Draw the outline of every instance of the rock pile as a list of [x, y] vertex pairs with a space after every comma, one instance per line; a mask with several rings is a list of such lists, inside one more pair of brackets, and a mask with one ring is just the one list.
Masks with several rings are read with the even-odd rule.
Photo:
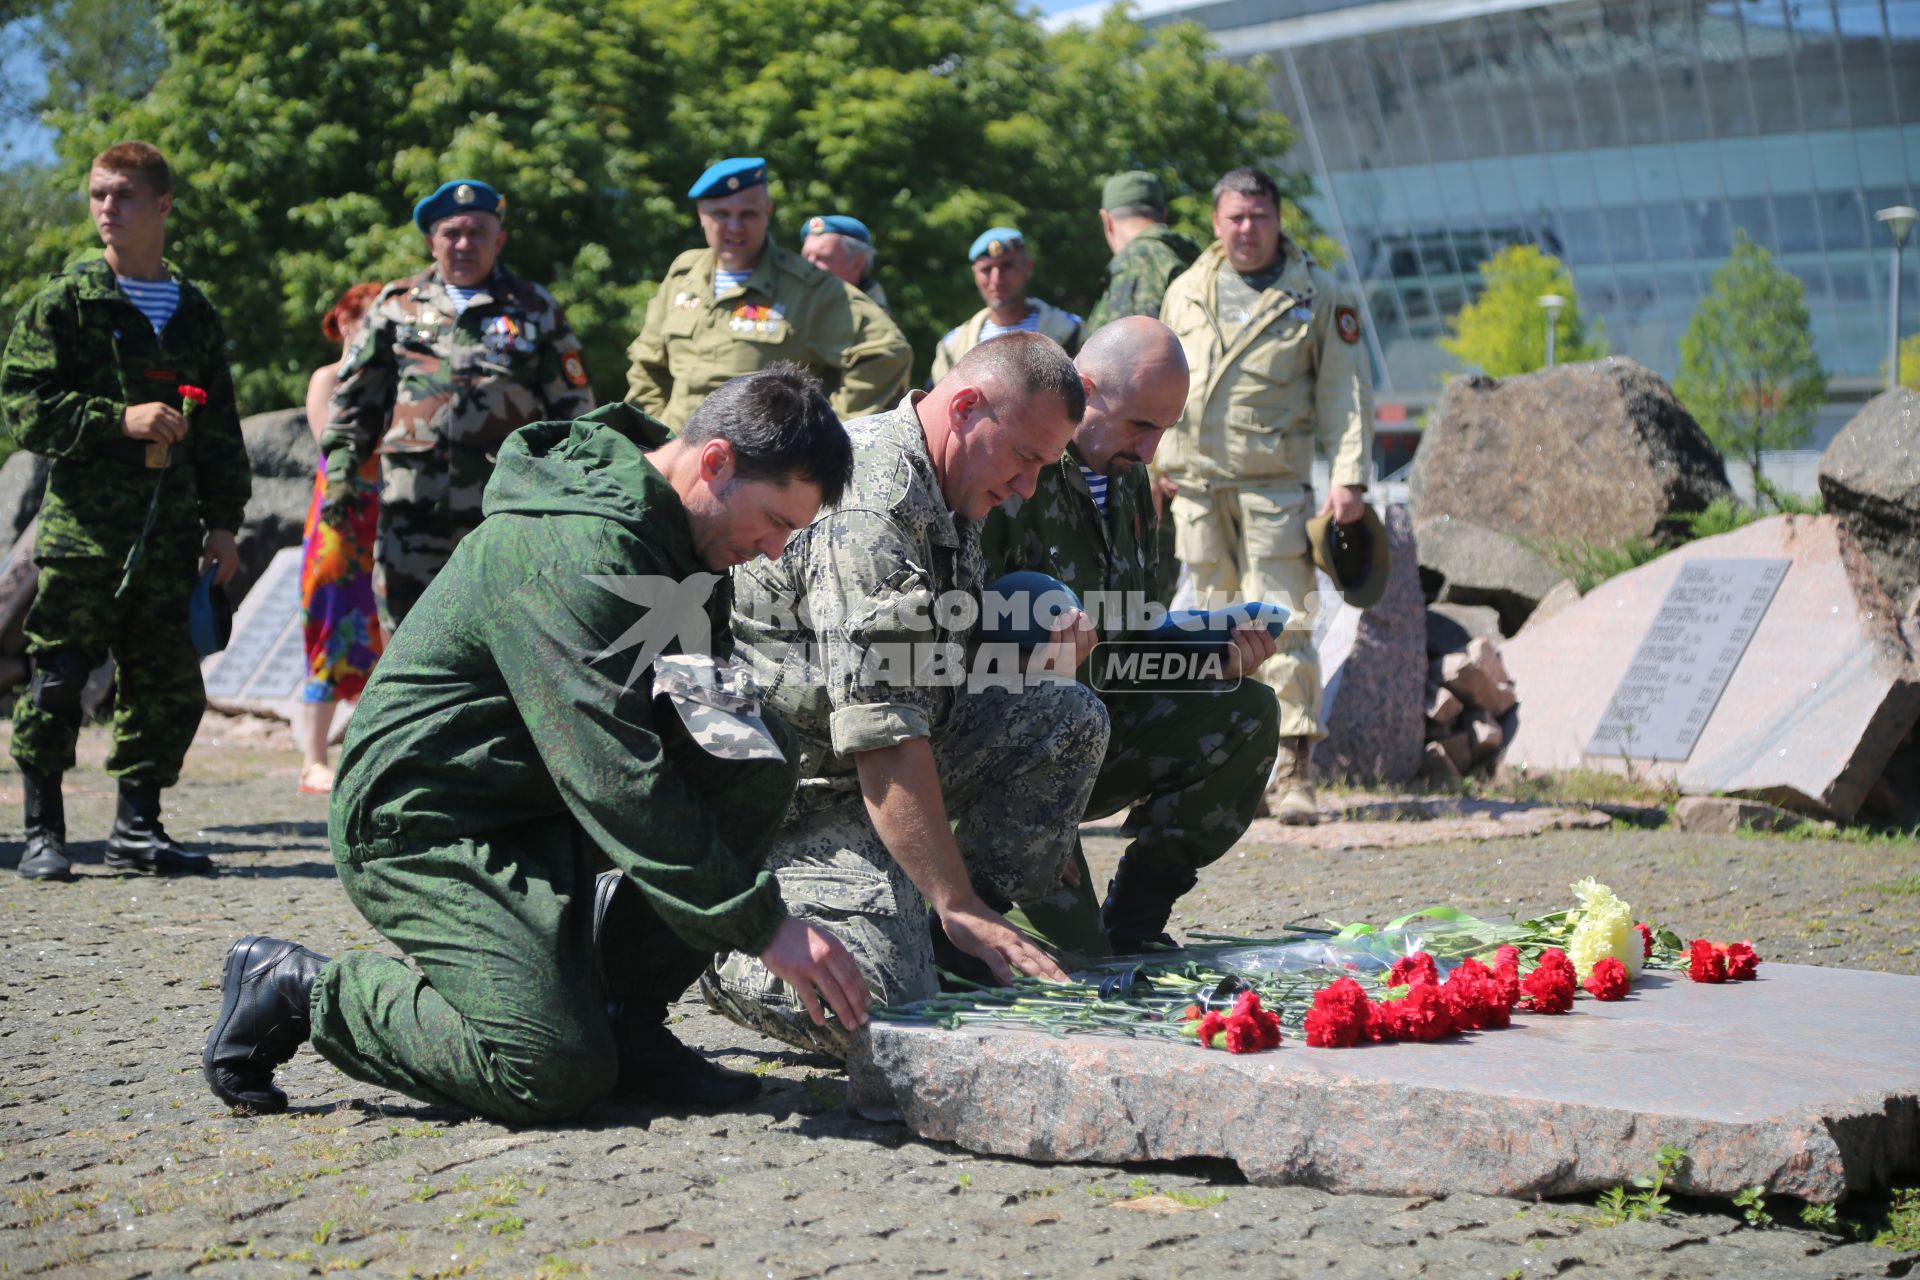
[[1495, 644], [1483, 635], [1470, 636], [1458, 650], [1432, 652], [1454, 635], [1466, 635], [1463, 628], [1440, 615], [1445, 626], [1429, 625], [1430, 656], [1425, 711], [1424, 774], [1432, 781], [1452, 783], [1483, 764], [1490, 767], [1507, 740], [1518, 698]]

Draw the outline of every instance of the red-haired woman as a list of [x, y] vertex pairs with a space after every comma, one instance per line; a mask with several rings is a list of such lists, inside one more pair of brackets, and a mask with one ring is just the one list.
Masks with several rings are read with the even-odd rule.
[[[311, 794], [329, 793], [334, 777], [328, 761], [329, 735], [337, 701], [357, 699], [384, 644], [373, 593], [373, 569], [379, 510], [379, 459], [371, 456], [356, 475], [355, 496], [349, 520], [337, 528], [318, 518], [325, 487], [323, 466], [305, 524], [301, 585], [308, 677], [294, 728], [304, 757], [298, 790]], [[381, 285], [362, 282], [348, 289], [322, 319], [322, 334], [341, 345], [342, 361], [353, 348]], [[317, 441], [327, 425], [340, 367], [336, 364], [317, 369], [310, 380], [306, 403], [308, 423]]]

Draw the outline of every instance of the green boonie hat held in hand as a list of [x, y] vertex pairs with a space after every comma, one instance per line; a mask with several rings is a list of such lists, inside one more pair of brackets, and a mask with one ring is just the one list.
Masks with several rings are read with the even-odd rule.
[[1347, 604], [1363, 610], [1376, 605], [1385, 594], [1390, 566], [1387, 532], [1371, 505], [1364, 505], [1362, 518], [1350, 524], [1338, 525], [1330, 512], [1310, 519], [1306, 526], [1314, 564], [1332, 579]]
[[1101, 208], [1108, 211], [1133, 207], [1149, 207], [1164, 211], [1166, 203], [1162, 185], [1158, 177], [1150, 172], [1136, 170], [1123, 172], [1108, 178], [1103, 186]]

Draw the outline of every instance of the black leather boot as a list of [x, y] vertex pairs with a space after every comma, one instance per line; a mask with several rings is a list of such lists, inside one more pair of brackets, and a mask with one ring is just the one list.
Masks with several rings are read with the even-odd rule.
[[1165, 931], [1174, 903], [1197, 883], [1197, 874], [1190, 871], [1147, 870], [1130, 858], [1123, 857], [1108, 887], [1108, 895], [1101, 908], [1101, 920], [1115, 955], [1131, 955], [1180, 945]]
[[203, 1052], [203, 1074], [213, 1093], [238, 1111], [256, 1114], [279, 1113], [287, 1108], [286, 1094], [273, 1084], [273, 1071], [288, 1062], [310, 1035], [310, 998], [312, 985], [327, 958], [291, 942], [256, 935], [242, 938], [229, 949], [222, 975], [222, 1008]]
[[[677, 1039], [665, 1026], [666, 1004], [680, 992], [664, 995], [656, 991], [644, 999], [609, 999], [608, 1012], [620, 1058], [616, 1096], [643, 1099], [671, 1106], [707, 1110], [720, 1109], [748, 1101], [760, 1094], [763, 1085], [758, 1077], [715, 1064]], [[593, 905], [593, 943], [604, 986], [612, 993], [628, 988], [612, 971], [602, 939], [631, 937], [647, 928], [640, 891], [619, 871], [607, 871], [596, 877]], [[685, 990], [708, 959], [688, 951], [693, 962], [685, 983], [675, 977], [666, 984]], [[681, 957], [675, 956], [663, 967], [678, 970]], [[667, 938], [660, 945], [678, 947], [678, 938]]]
[[217, 869], [211, 858], [203, 852], [189, 850], [175, 842], [165, 831], [160, 818], [160, 789], [152, 784], [121, 781], [119, 788], [119, 800], [115, 823], [107, 843], [106, 864], [109, 868], [149, 875], [214, 874]]
[[63, 796], [60, 787], [60, 775], [44, 773], [22, 766], [21, 773], [25, 798], [25, 846], [18, 868], [20, 875], [32, 880], [71, 880], [73, 876], [66, 846], [66, 831]]

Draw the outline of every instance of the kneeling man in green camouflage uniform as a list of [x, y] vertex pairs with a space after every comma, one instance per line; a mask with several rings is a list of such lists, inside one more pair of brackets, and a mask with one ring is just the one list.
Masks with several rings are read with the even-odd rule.
[[[1174, 945], [1164, 933], [1175, 901], [1196, 884], [1198, 871], [1221, 857], [1242, 836], [1255, 815], [1278, 749], [1278, 703], [1270, 686], [1242, 677], [1272, 656], [1276, 642], [1262, 629], [1234, 631], [1225, 673], [1232, 684], [1183, 691], [1101, 690], [1112, 726], [1106, 753], [1084, 816], [1090, 820], [1128, 809], [1123, 831], [1130, 841], [1098, 913], [1084, 862], [1070, 886], [1042, 901], [1023, 904], [1024, 921], [1052, 942], [1083, 954], [1136, 953], [1151, 944]], [[1087, 385], [1087, 412], [1062, 458], [1042, 471], [1033, 496], [1010, 500], [989, 516], [981, 537], [990, 576], [1033, 569], [1058, 578], [1091, 604], [1100, 633], [1113, 639], [1147, 603], [1165, 605], [1170, 593], [1157, 552], [1157, 523], [1147, 471], [1163, 434], [1180, 418], [1188, 389], [1187, 362], [1175, 335], [1155, 319], [1135, 317], [1112, 322], [1095, 333], [1075, 361]]]
[[486, 517], [420, 599], [366, 687], [345, 746], [328, 825], [342, 888], [366, 917], [414, 963], [363, 950], [328, 960], [292, 943], [254, 936], [233, 944], [222, 980], [222, 1011], [204, 1049], [204, 1074], [217, 1096], [240, 1109], [271, 1113], [287, 1105], [271, 1074], [306, 1040], [348, 1076], [428, 1102], [466, 1107], [509, 1124], [573, 1117], [612, 1092], [699, 1107], [751, 1098], [759, 1081], [708, 1063], [665, 1030], [665, 1011], [717, 951], [745, 950], [793, 986], [815, 1019], [824, 1000], [842, 1024], [862, 1024], [869, 999], [852, 958], [826, 932], [786, 915], [777, 881], [761, 864], [797, 777], [790, 733], [758, 714], [758, 700], [736, 668], [702, 652], [710, 637], [725, 657], [729, 567], [779, 553], [788, 536], [844, 490], [851, 462], [847, 438], [812, 375], [783, 364], [717, 389], [673, 441], [660, 423], [621, 403], [570, 422], [532, 424], [508, 438], [486, 496]]
[[212, 859], [174, 843], [160, 822], [160, 792], [175, 783], [205, 706], [198, 659], [189, 637], [188, 608], [196, 577], [216, 561], [215, 580], [224, 584], [239, 565], [235, 538], [252, 486], [218, 317], [204, 295], [162, 256], [173, 197], [170, 169], [159, 151], [144, 142], [123, 142], [95, 157], [88, 179], [88, 206], [106, 253], [54, 276], [21, 310], [0, 365], [0, 407], [19, 446], [52, 459], [34, 550], [40, 580], [24, 626], [34, 675], [15, 709], [12, 755], [21, 768], [26, 804], [26, 845], [18, 870], [30, 880], [71, 879], [60, 776], [73, 765], [88, 673], [111, 655], [116, 664], [108, 771], [119, 783], [119, 809], [105, 852], [108, 867], [150, 874], [211, 873]]
[[[1006, 981], [1013, 973], [1063, 977], [1054, 962], [1006, 922], [1004, 909], [1051, 893], [1072, 870], [1073, 840], [1106, 744], [1108, 718], [1097, 697], [1072, 679], [973, 687], [964, 676], [987, 570], [978, 543], [979, 522], [1000, 501], [1031, 493], [1039, 469], [1058, 458], [1085, 408], [1081, 380], [1059, 345], [1038, 334], [1015, 334], [975, 347], [929, 392], [912, 392], [895, 410], [849, 423], [855, 469], [844, 500], [796, 538], [778, 563], [756, 563], [737, 572], [734, 632], [738, 652], [769, 701], [801, 736], [801, 789], [768, 857], [793, 912], [834, 932], [853, 952], [878, 1000], [892, 1004], [924, 998], [938, 990], [928, 905], [946, 939]], [[701, 981], [716, 1010], [785, 1042], [844, 1058], [845, 1028], [810, 1021], [779, 973], [738, 947]], [[1072, 639], [1055, 637], [1069, 671], [1078, 651]]]

